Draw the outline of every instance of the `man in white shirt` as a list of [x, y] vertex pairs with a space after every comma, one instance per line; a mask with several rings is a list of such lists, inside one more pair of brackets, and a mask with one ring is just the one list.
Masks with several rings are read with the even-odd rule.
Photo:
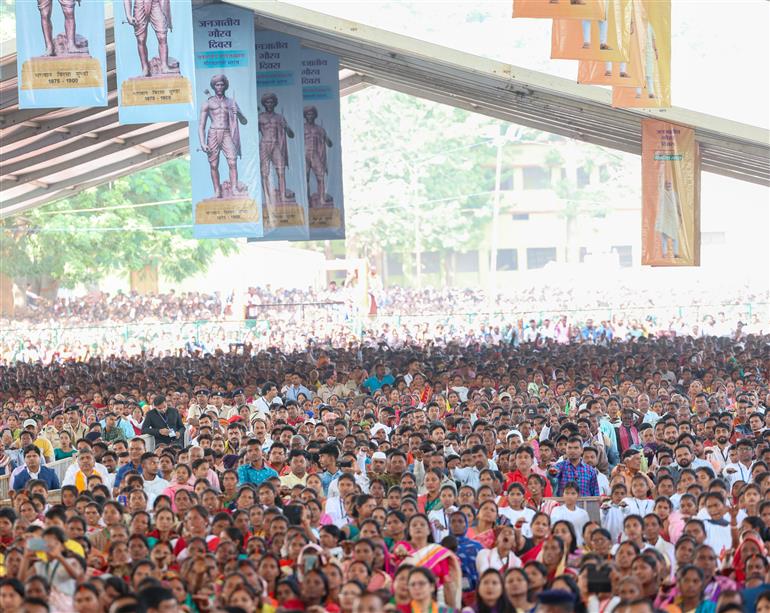
[[481, 470], [488, 469], [497, 470], [497, 465], [493, 460], [489, 460], [486, 455], [486, 448], [482, 445], [477, 445], [470, 450], [473, 455], [473, 465], [466, 467], [456, 468], [452, 476], [456, 480], [462, 485], [467, 485], [477, 490], [480, 486], [480, 474]]
[[336, 484], [338, 491], [338, 495], [327, 498], [325, 506], [325, 512], [331, 519], [333, 524], [339, 528], [341, 528], [351, 522], [351, 518], [349, 516], [344, 502], [346, 497], [355, 491], [356, 483], [355, 478], [346, 472], [337, 479]]
[[[597, 449], [591, 445], [583, 448], [583, 461], [590, 466], [597, 468], [598, 456]], [[611, 489], [608, 477], [597, 469], [597, 479], [601, 496], [609, 496], [611, 493]]]
[[[75, 455], [76, 461], [69, 466], [61, 483], [62, 486], [67, 485], [74, 485], [77, 473], [81, 470]], [[94, 469], [101, 477], [104, 484], [108, 486], [114, 481], [114, 475], [110, 475], [108, 469], [102, 464], [94, 461]], [[93, 453], [90, 449], [83, 449], [78, 455], [81, 453]]]
[[278, 396], [278, 387], [274, 382], [268, 381], [262, 386], [262, 395], [254, 402], [252, 414], [252, 418], [258, 415], [264, 419], [270, 416], [270, 409], [273, 402]]
[[75, 485], [80, 493], [87, 489], [87, 482], [89, 477], [96, 474], [101, 478], [103, 484], [109, 487], [110, 483], [110, 476], [106, 468], [102, 465], [96, 463], [92, 450], [84, 449], [77, 454], [76, 458], [76, 462], [69, 467], [61, 484], [62, 486], [71, 485]]
[[710, 492], [706, 494], [706, 500], [705, 504], [709, 517], [703, 521], [706, 534], [705, 544], [711, 547], [718, 557], [732, 548], [732, 536], [730, 522], [724, 519], [726, 509], [724, 500], [721, 493], [715, 492]]
[[716, 474], [720, 474], [729, 462], [729, 452], [730, 446], [729, 441], [732, 431], [731, 425], [719, 422], [715, 425], [714, 432], [714, 439], [716, 444], [705, 449], [706, 456], [714, 469]]
[[522, 341], [525, 343], [533, 343], [537, 340], [538, 336], [537, 326], [535, 320], [531, 319], [528, 324], [525, 328], [522, 335]]
[[148, 510], [153, 508], [155, 500], [171, 483], [158, 475], [159, 469], [159, 464], [157, 456], [151, 452], [144, 453], [141, 458], [142, 476], [144, 481], [143, 488], [148, 498]]
[[723, 475], [728, 482], [731, 489], [736, 481], [743, 481], [748, 484], [751, 479], [751, 467], [753, 463], [754, 445], [750, 439], [742, 439], [736, 443], [737, 455], [737, 462], [728, 462], [723, 469]]
[[648, 514], [643, 518], [644, 524], [644, 535], [645, 541], [651, 545], [657, 550], [668, 558], [670, 567], [676, 568], [675, 551], [674, 545], [662, 539], [661, 532], [663, 527], [660, 518], [654, 514]]

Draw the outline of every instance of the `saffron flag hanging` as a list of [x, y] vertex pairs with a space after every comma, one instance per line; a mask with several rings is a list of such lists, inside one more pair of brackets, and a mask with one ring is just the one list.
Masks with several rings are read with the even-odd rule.
[[642, 264], [656, 266], [698, 266], [700, 262], [700, 167], [699, 148], [692, 128], [653, 119], [644, 119], [642, 123]]
[[598, 20], [604, 18], [604, 0], [513, 0], [513, 18], [557, 18]]
[[633, 9], [633, 0], [603, 0], [604, 18], [599, 20], [581, 19], [553, 19], [551, 57], [557, 59], [595, 60], [605, 62], [624, 62], [629, 61], [631, 28]]
[[612, 105], [616, 107], [629, 108], [667, 108], [671, 106], [671, 0], [637, 0], [641, 5], [642, 18], [638, 34], [641, 45], [641, 64], [644, 76], [643, 86], [631, 87], [613, 87]]
[[632, 1], [632, 16], [630, 24], [628, 51], [628, 61], [617, 62], [607, 61], [579, 60], [578, 77], [578, 83], [625, 87], [642, 87], [644, 83], [644, 75], [642, 65], [642, 51], [639, 36], [642, 22], [641, 3], [637, 1]]

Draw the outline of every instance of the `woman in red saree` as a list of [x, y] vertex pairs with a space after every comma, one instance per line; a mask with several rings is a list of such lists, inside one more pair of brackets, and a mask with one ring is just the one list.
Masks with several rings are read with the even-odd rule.
[[735, 580], [741, 587], [745, 581], [745, 561], [750, 557], [754, 555], [758, 555], [765, 558], [765, 546], [763, 542], [755, 532], [749, 532], [744, 535], [734, 553], [732, 566], [735, 570]]
[[498, 516], [498, 508], [496, 503], [491, 500], [487, 500], [480, 505], [474, 525], [468, 530], [467, 537], [480, 543], [485, 549], [489, 549], [493, 548], [496, 540], [495, 528], [497, 524]]
[[531, 522], [531, 528], [532, 536], [527, 538], [522, 535], [520, 529], [515, 528], [516, 552], [523, 565], [530, 561], [537, 561], [545, 541], [550, 535], [550, 519], [548, 515], [539, 512], [534, 515]]

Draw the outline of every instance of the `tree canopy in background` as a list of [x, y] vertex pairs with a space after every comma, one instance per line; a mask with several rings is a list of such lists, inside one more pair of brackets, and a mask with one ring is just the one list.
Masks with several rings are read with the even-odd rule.
[[409, 251], [414, 249], [418, 232], [423, 250], [441, 250], [445, 248], [470, 248], [477, 242], [491, 215], [491, 191], [494, 185], [495, 163], [495, 148], [490, 144], [492, 131], [499, 130], [500, 122], [450, 107], [378, 88], [369, 88], [347, 98], [343, 110], [343, 124], [346, 217], [348, 237], [360, 245], [365, 253], [380, 250]]
[[3, 221], [0, 236], [0, 256], [3, 273], [36, 286], [52, 281], [58, 286], [71, 288], [80, 283], [94, 283], [110, 274], [126, 273], [149, 266], [158, 268], [159, 274], [168, 279], [178, 281], [205, 270], [217, 252], [229, 253], [237, 249], [235, 241], [219, 240], [195, 241], [190, 228], [191, 218], [189, 162], [185, 159], [177, 159], [157, 167], [119, 179], [52, 204], [28, 211]]
[[[377, 87], [371, 87], [344, 99], [342, 108], [347, 254], [373, 257], [386, 252], [439, 252], [479, 249], [489, 231], [494, 199], [497, 140], [510, 127], [505, 122]], [[192, 240], [189, 161], [181, 158], [4, 220], [0, 225], [0, 272], [36, 287], [58, 286], [71, 288], [79, 284], [94, 284], [107, 276], [156, 267], [161, 276], [174, 282], [205, 271], [217, 253], [231, 253], [239, 249], [236, 240]], [[607, 167], [611, 181], [592, 191], [569, 184], [556, 186], [568, 218], [601, 215], [614, 190], [625, 183], [623, 155], [590, 145], [574, 143], [584, 154], [586, 169], [594, 165]], [[520, 129], [502, 145], [503, 165], [508, 168], [515, 162], [511, 142], [553, 143], [555, 157], [564, 138], [529, 129]]]

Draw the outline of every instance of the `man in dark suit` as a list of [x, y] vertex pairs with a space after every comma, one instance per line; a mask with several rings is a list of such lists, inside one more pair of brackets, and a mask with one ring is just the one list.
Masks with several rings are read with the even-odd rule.
[[24, 456], [25, 468], [14, 477], [12, 487], [14, 491], [21, 491], [29, 481], [34, 479], [44, 482], [48, 490], [60, 489], [60, 481], [55, 471], [42, 465], [42, 460], [41, 453], [38, 447], [33, 444], [28, 446], [24, 450]]
[[146, 414], [142, 429], [142, 434], [146, 434], [154, 436], [156, 445], [161, 444], [181, 446], [184, 444], [184, 437], [185, 427], [177, 409], [167, 405], [165, 396], [159, 395], [154, 398], [153, 403], [153, 408]]

